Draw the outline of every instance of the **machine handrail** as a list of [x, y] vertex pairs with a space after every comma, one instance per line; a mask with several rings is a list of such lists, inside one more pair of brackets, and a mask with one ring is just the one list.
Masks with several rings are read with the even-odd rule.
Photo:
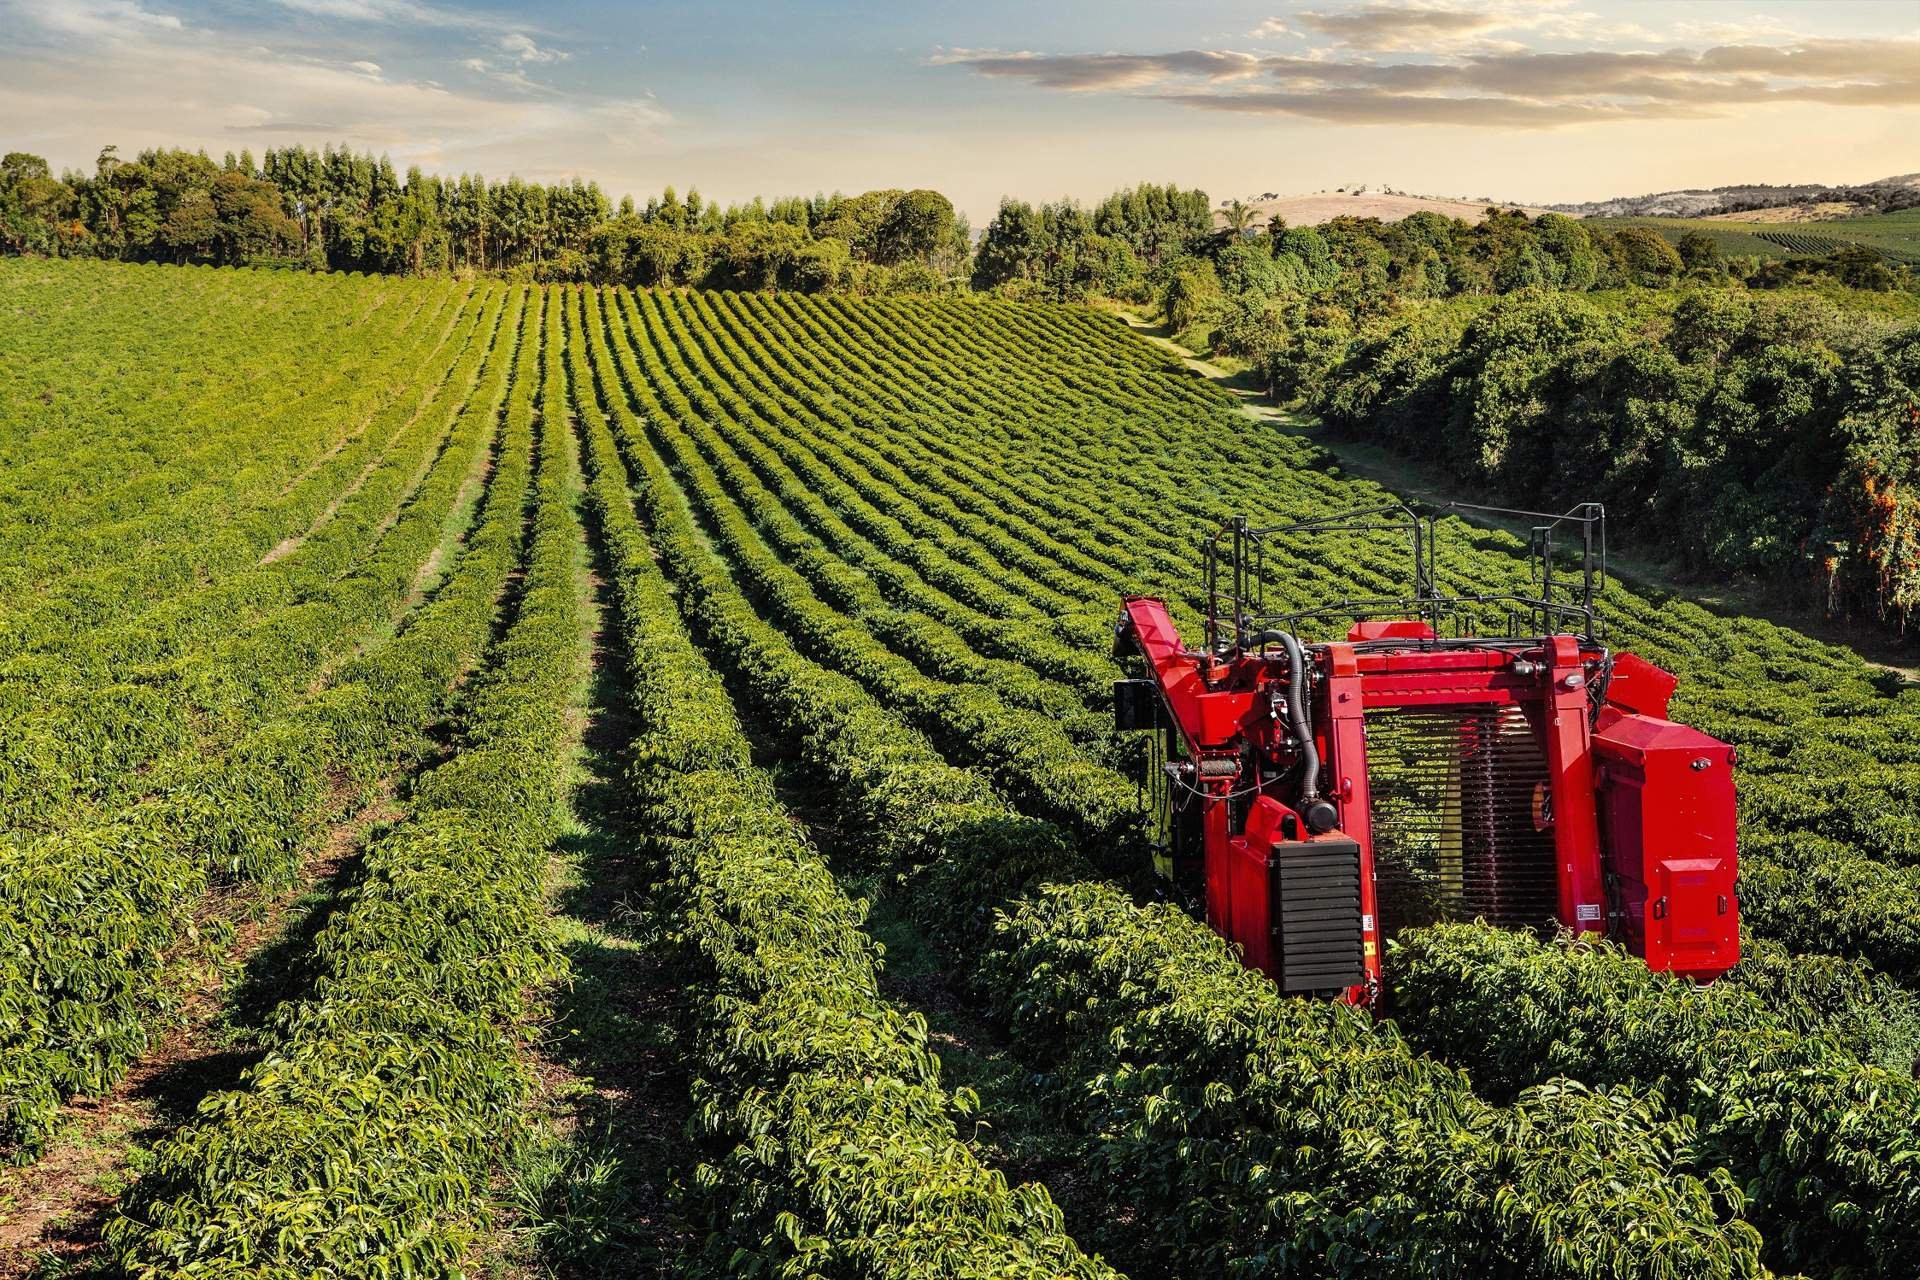
[[[1470, 611], [1505, 604], [1509, 636], [1569, 634], [1598, 643], [1606, 631], [1597, 604], [1608, 580], [1604, 504], [1586, 501], [1558, 514], [1455, 502], [1423, 516], [1404, 502], [1388, 502], [1286, 523], [1255, 526], [1244, 516], [1231, 517], [1208, 537], [1203, 546], [1208, 603], [1205, 641], [1207, 654], [1224, 661], [1247, 650], [1249, 635], [1272, 629], [1294, 631], [1300, 623], [1337, 618], [1358, 621], [1391, 616], [1417, 618], [1438, 632]], [[1333, 533], [1402, 533], [1410, 551], [1411, 575], [1408, 592], [1400, 596], [1330, 601], [1312, 608], [1268, 611], [1265, 600], [1267, 543], [1287, 536]], [[1513, 592], [1442, 593], [1434, 580], [1438, 520], [1447, 513], [1472, 511], [1539, 520], [1530, 533], [1529, 560], [1535, 594]], [[1555, 530], [1578, 526], [1579, 569], [1563, 580], [1556, 568]]]

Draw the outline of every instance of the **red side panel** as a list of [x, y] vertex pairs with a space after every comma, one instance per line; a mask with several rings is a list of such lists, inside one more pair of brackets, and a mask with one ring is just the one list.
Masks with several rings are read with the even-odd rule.
[[1271, 976], [1275, 974], [1275, 961], [1272, 952], [1272, 930], [1271, 877], [1269, 869], [1269, 847], [1264, 844], [1256, 845], [1244, 837], [1232, 837], [1228, 842], [1227, 870], [1231, 883], [1230, 923], [1224, 934], [1244, 947], [1244, 964]]
[[1735, 796], [1730, 746], [1690, 728], [1650, 716], [1607, 712], [1594, 735], [1595, 753], [1602, 766], [1601, 813], [1609, 869], [1619, 887], [1613, 932], [1617, 939], [1644, 957], [1650, 968], [1710, 980], [1733, 966], [1739, 959]]
[[1436, 638], [1436, 633], [1430, 624], [1422, 620], [1367, 620], [1357, 622], [1350, 627], [1347, 636], [1348, 642], [1358, 642], [1389, 639], [1431, 640]]

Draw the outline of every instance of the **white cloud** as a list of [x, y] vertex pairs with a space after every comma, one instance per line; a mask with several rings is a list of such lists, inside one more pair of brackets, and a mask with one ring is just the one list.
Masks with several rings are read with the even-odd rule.
[[1707, 22], [1690, 21], [1674, 23], [1672, 37], [1685, 41], [1712, 43], [1742, 43], [1803, 38], [1810, 34], [1795, 25], [1770, 15], [1754, 14], [1738, 20]]
[[1455, 7], [1412, 0], [1400, 2], [1374, 3], [1354, 8], [1325, 11], [1306, 10], [1293, 16], [1305, 31], [1332, 38], [1341, 46], [1366, 51], [1392, 51], [1456, 47], [1512, 25], [1507, 15], [1495, 9]]
[[[431, 80], [396, 77], [374, 59], [270, 49], [218, 31], [148, 24], [148, 37], [137, 42], [119, 38], [127, 18], [118, 26], [76, 26], [71, 16], [15, 3], [12, 11], [29, 17], [38, 31], [70, 37], [8, 58], [8, 74], [0, 79], [0, 118], [10, 122], [10, 142], [64, 163], [82, 163], [106, 143], [116, 143], [124, 155], [149, 146], [202, 147], [215, 154], [239, 146], [337, 143], [392, 156], [395, 162], [550, 180], [613, 168], [650, 169], [649, 158], [669, 148], [670, 113], [645, 94], [611, 97], [541, 89], [525, 79], [520, 67], [473, 57], [467, 67], [491, 77], [485, 85], [451, 88]], [[367, 0], [300, 0], [303, 4], [343, 6]], [[540, 93], [500, 93], [500, 83]]]
[[59, 36], [102, 39], [120, 39], [148, 35], [158, 31], [179, 31], [185, 26], [178, 15], [149, 10], [135, 0], [9, 0], [0, 6], [0, 12], [10, 12], [45, 32]]
[[1255, 54], [1231, 51], [1190, 51], [1142, 55], [1114, 53], [1050, 55], [1029, 51], [1001, 52], [959, 49], [936, 52], [928, 61], [934, 65], [964, 65], [986, 76], [1027, 80], [1039, 87], [1080, 92], [1104, 92], [1153, 86], [1171, 78], [1190, 77], [1207, 82], [1231, 81], [1259, 74], [1264, 62]]
[[1295, 33], [1279, 18], [1269, 17], [1248, 33], [1251, 38], [1265, 38], [1289, 36]]
[[1539, 51], [1508, 42], [1415, 61], [1380, 61], [1364, 56], [1253, 55], [1228, 51], [1182, 51], [1159, 54], [1063, 54], [955, 52], [936, 59], [991, 78], [1022, 81], [1039, 88], [1087, 93], [1153, 90], [1150, 96], [1198, 108], [1234, 113], [1288, 115], [1340, 123], [1451, 124], [1523, 130], [1573, 124], [1642, 119], [1695, 119], [1773, 103], [1821, 103], [1838, 106], [1920, 106], [1920, 39], [1804, 40], [1785, 45], [1731, 44], [1702, 49]]
[[549, 63], [565, 60], [569, 55], [564, 52], [539, 46], [528, 36], [522, 32], [511, 32], [499, 38], [498, 44], [502, 51], [519, 62]]
[[475, 57], [462, 60], [460, 64], [464, 69], [526, 94], [551, 94], [556, 91], [532, 79], [520, 65], [499, 65], [487, 59]]
[[274, 0], [283, 8], [315, 16], [369, 23], [384, 23], [432, 27], [489, 30], [499, 28], [499, 22], [487, 16], [408, 0]]

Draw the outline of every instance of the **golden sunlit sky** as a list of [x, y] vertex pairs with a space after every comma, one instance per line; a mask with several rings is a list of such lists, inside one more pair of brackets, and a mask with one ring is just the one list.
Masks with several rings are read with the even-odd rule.
[[888, 186], [937, 187], [981, 225], [1002, 195], [1090, 200], [1143, 178], [1205, 188], [1216, 198], [1367, 183], [1417, 193], [1548, 203], [1742, 182], [1859, 182], [1920, 169], [1920, 0], [1609, 2], [1605, 0], [1426, 0], [1034, 3], [597, 3], [520, 6], [382, 0], [0, 0], [0, 149], [36, 151], [58, 167], [90, 167], [99, 148], [180, 145], [221, 153], [289, 144], [342, 144], [441, 172], [595, 179], [613, 195], [693, 187], [719, 200]]

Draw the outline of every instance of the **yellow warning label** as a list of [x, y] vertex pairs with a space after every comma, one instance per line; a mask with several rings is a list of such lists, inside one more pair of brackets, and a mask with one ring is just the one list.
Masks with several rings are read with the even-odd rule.
[[1372, 940], [1366, 940], [1364, 943], [1364, 955], [1370, 958], [1377, 954], [1376, 942]]

